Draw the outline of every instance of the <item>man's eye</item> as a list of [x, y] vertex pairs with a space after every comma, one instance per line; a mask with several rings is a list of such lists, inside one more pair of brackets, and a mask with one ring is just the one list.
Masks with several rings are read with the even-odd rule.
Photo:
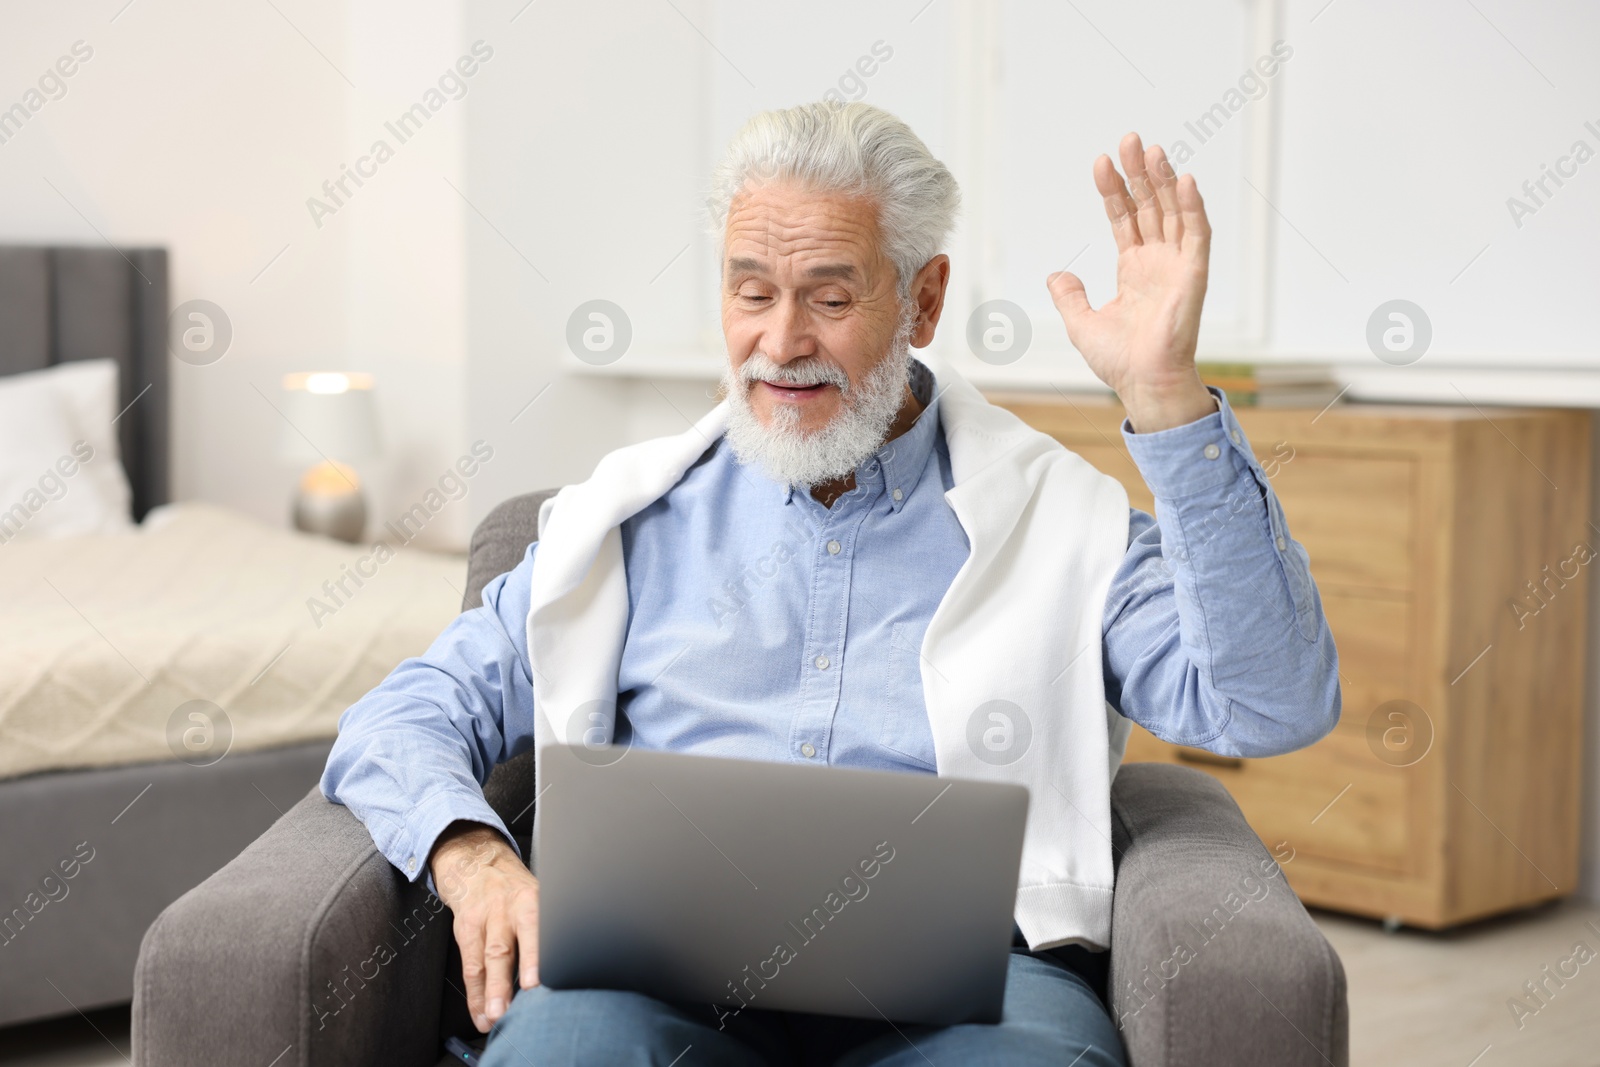
[[849, 301], [841, 300], [828, 300], [821, 303], [830, 308], [840, 308], [845, 306]]

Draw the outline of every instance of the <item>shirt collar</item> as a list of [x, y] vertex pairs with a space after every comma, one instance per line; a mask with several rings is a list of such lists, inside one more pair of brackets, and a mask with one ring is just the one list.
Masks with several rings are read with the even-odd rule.
[[[857, 486], [881, 483], [892, 511], [897, 512], [902, 509], [919, 483], [933, 450], [939, 422], [939, 394], [935, 390], [935, 375], [925, 364], [913, 357], [908, 379], [913, 395], [925, 406], [915, 423], [903, 434], [885, 443], [858, 466], [855, 472]], [[794, 485], [782, 485], [781, 500], [787, 505], [798, 491]]]

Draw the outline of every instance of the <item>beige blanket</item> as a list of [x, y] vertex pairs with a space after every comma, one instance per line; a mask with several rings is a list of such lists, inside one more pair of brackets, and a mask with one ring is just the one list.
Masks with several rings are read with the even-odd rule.
[[273, 527], [219, 507], [187, 503], [159, 511], [129, 534], [15, 542], [0, 546], [0, 778], [47, 770], [177, 758], [200, 766], [239, 752], [334, 736], [339, 714], [405, 658], [422, 653], [459, 609], [465, 561], [406, 547], [374, 555], [372, 545], [352, 546]]

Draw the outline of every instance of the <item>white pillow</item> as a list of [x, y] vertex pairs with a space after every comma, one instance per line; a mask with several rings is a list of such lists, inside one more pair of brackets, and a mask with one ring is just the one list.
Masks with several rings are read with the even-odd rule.
[[105, 456], [115, 461], [113, 466], [121, 473], [117, 426], [111, 422], [120, 412], [119, 374], [117, 364], [111, 358], [65, 362], [43, 370], [0, 379], [0, 387], [32, 378], [47, 383], [60, 397], [76, 424], [98, 456]]
[[114, 533], [130, 528], [131, 491], [119, 459], [113, 418], [117, 416], [117, 365], [110, 359], [67, 363], [39, 371], [0, 377], [0, 545], [12, 539]]

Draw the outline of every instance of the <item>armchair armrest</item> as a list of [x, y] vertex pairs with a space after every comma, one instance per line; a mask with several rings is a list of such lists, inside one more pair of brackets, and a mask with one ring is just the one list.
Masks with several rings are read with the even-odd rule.
[[1348, 1067], [1348, 1010], [1345, 977], [1341, 962], [1286, 881], [1279, 863], [1292, 862], [1292, 842], [1278, 848], [1277, 860], [1269, 854], [1221, 783], [1200, 771], [1170, 764], [1134, 763], [1120, 768], [1112, 789], [1112, 822], [1117, 868], [1108, 990], [1112, 1015], [1117, 1020], [1132, 1063], [1140, 1067], [1270, 1064], [1286, 1067]]
[[363, 1067], [381, 1065], [429, 1067], [437, 1062], [441, 983], [452, 920], [447, 908], [420, 883], [411, 884], [378, 853], [366, 828], [345, 807], [331, 803], [315, 788], [232, 862], [169, 906], [145, 934], [136, 967], [132, 1033], [135, 1064], [179, 1067], [248, 1062], [287, 1067]]

